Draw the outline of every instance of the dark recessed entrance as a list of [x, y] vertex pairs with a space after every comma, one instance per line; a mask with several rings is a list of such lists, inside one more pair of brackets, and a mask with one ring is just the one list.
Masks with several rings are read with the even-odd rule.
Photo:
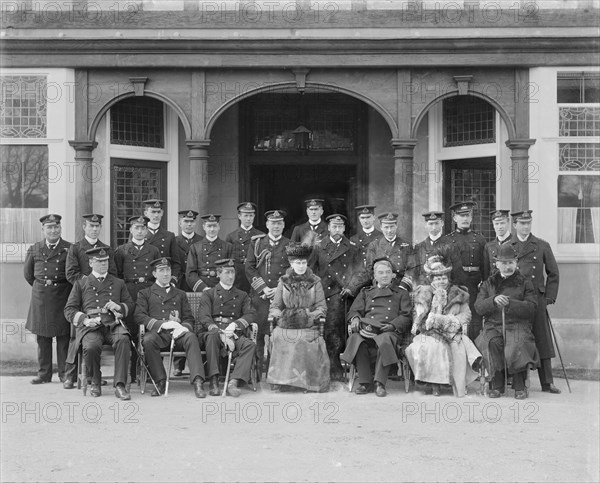
[[[257, 226], [264, 227], [263, 212], [270, 209], [282, 209], [287, 211], [286, 232], [289, 236], [293, 225], [306, 221], [306, 215], [303, 200], [307, 198], [321, 198], [325, 200], [325, 216], [333, 213], [352, 214], [354, 206], [366, 200], [366, 109], [364, 104], [346, 95], [323, 93], [303, 94], [260, 94], [240, 103], [240, 199], [255, 201], [258, 205]], [[353, 226], [347, 226], [347, 233], [351, 232]]]

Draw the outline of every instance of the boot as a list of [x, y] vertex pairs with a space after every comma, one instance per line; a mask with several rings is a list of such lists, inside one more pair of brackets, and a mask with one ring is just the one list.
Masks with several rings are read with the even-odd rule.
[[217, 375], [210, 377], [209, 388], [209, 394], [212, 396], [218, 396], [220, 395], [218, 379], [218, 375]]

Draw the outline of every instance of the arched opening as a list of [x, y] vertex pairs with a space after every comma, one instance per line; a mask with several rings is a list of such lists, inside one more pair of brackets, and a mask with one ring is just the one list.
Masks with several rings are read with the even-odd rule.
[[428, 174], [435, 175], [435, 183], [429, 175], [426, 193], [415, 189], [416, 204], [431, 209], [441, 209], [446, 213], [445, 226], [446, 234], [455, 228], [449, 208], [452, 204], [467, 200], [477, 202], [474, 210], [473, 229], [480, 232], [487, 238], [493, 238], [494, 234], [489, 212], [498, 208], [511, 209], [510, 151], [505, 144], [512, 129], [512, 125], [507, 125], [502, 114], [497, 107], [480, 96], [466, 95], [450, 95], [438, 99], [418, 116], [413, 131], [420, 142], [427, 142], [427, 147], [421, 151], [422, 158], [415, 157], [415, 162], [421, 165]]
[[308, 198], [320, 198], [324, 200], [325, 216], [334, 213], [342, 213], [350, 218], [345, 234], [350, 235], [354, 230], [354, 206], [364, 203], [378, 203], [379, 192], [372, 185], [381, 180], [389, 183], [388, 196], [393, 197], [393, 163], [388, 163], [390, 173], [384, 175], [371, 164], [371, 160], [385, 157], [390, 160], [393, 154], [390, 146], [391, 132], [385, 119], [372, 107], [350, 95], [321, 89], [308, 89], [303, 95], [290, 88], [257, 93], [241, 100], [222, 113], [211, 126], [211, 143], [209, 163], [209, 199], [217, 206], [232, 206], [223, 213], [235, 212], [230, 198], [234, 176], [237, 172], [237, 201], [252, 201], [258, 204], [257, 226], [264, 227], [263, 212], [270, 209], [282, 209], [287, 212], [285, 233], [289, 235], [294, 225], [304, 222], [306, 218], [304, 200]]

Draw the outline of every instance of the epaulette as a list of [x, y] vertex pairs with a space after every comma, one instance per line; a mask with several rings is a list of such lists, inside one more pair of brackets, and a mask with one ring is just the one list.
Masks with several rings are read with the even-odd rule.
[[264, 237], [267, 236], [266, 234], [262, 233], [260, 234], [259, 234], [251, 236], [251, 241], [255, 241], [256, 240]]

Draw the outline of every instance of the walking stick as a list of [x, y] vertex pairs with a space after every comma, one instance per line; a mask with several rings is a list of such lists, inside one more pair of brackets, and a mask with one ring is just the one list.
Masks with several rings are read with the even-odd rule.
[[226, 374], [224, 384], [222, 395], [222, 397], [225, 397], [229, 380], [232, 358], [232, 351], [228, 350], [228, 358]]
[[546, 314], [549, 326], [551, 330], [552, 336], [559, 356], [559, 360], [560, 360], [563, 373], [568, 387], [569, 393], [572, 393], [570, 386], [569, 380], [566, 372], [562, 357], [554, 330], [548, 310], [546, 308]]
[[503, 305], [501, 310], [502, 320], [502, 332], [504, 345], [503, 349], [504, 353], [503, 352], [504, 366], [504, 394], [508, 393], [507, 392], [508, 379], [507, 366], [506, 355], [505, 351], [506, 347], [506, 330], [505, 313], [505, 309]]
[[171, 339], [169, 354], [169, 362], [167, 376], [165, 390], [165, 397], [168, 397], [169, 385], [170, 376], [172, 368], [173, 358], [174, 347], [175, 343], [175, 339], [171, 333], [172, 338]]
[[153, 385], [156, 391], [160, 393], [156, 383], [153, 378], [143, 356], [140, 353], [137, 347], [133, 341], [132, 336], [128, 329], [124, 324], [120, 314], [117, 318], [116, 314], [119, 312], [114, 312], [116, 319], [126, 332], [129, 336], [131, 345], [132, 345], [137, 355], [139, 360], [146, 371], [146, 372], [150, 378]]

